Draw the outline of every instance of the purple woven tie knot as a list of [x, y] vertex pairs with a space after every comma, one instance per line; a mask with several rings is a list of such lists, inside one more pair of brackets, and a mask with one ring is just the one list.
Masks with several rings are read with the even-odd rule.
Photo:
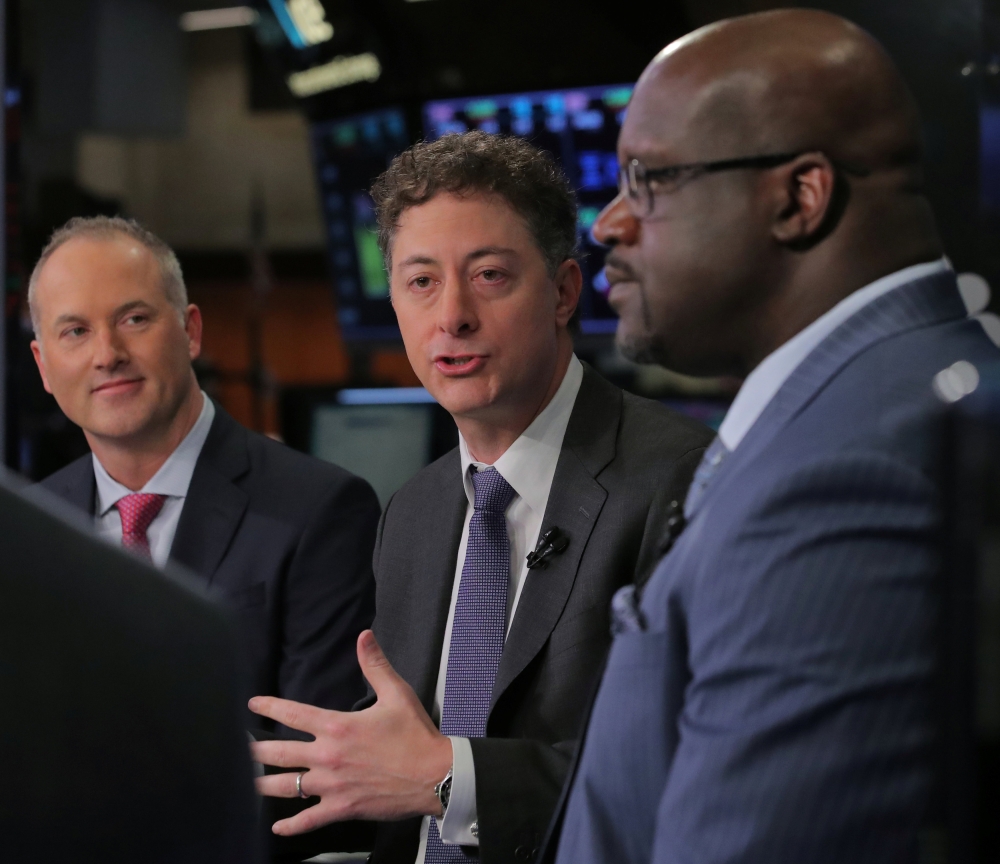
[[[466, 552], [455, 608], [449, 651], [445, 691], [440, 728], [445, 735], [467, 737], [485, 737], [493, 688], [505, 640], [508, 589], [511, 563], [505, 511], [517, 493], [494, 467], [471, 475], [475, 491], [474, 512], [470, 520]], [[435, 821], [430, 820], [424, 864], [453, 864], [474, 860], [462, 852], [461, 847], [442, 843]]]
[[474, 510], [479, 511], [484, 511], [503, 514], [517, 493], [494, 467], [489, 469], [472, 473], [472, 480], [475, 491]]

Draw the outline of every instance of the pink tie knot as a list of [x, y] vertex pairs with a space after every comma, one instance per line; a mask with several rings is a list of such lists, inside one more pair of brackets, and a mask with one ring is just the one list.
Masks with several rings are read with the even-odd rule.
[[162, 508], [167, 496], [147, 493], [135, 493], [123, 497], [115, 505], [120, 512], [122, 524], [122, 546], [150, 558], [151, 554], [147, 533], [149, 527]]

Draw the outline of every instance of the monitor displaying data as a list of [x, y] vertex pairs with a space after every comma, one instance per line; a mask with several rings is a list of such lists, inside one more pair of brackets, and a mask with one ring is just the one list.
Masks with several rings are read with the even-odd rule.
[[599, 213], [617, 194], [618, 164], [616, 154], [617, 139], [633, 85], [616, 85], [433, 101], [425, 104], [423, 114], [424, 134], [429, 139], [476, 129], [495, 134], [511, 134], [521, 136], [553, 154], [562, 166], [577, 192], [579, 205], [580, 260], [584, 273], [585, 286], [580, 305], [582, 333], [614, 333], [617, 319], [607, 302], [608, 285], [603, 272], [605, 250], [591, 239], [590, 230]]
[[389, 285], [378, 246], [373, 204], [368, 191], [373, 181], [387, 166], [391, 159], [410, 144], [403, 111], [396, 109], [385, 110], [312, 124], [311, 136], [321, 204], [324, 217], [330, 268], [342, 333], [346, 339], [395, 340], [400, 335], [389, 299]]

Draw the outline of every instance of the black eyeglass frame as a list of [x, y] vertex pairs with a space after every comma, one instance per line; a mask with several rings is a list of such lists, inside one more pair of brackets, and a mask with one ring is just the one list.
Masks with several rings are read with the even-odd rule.
[[[789, 162], [810, 151], [801, 151], [792, 153], [771, 154], [714, 161], [682, 164], [647, 170], [637, 159], [631, 159], [627, 165], [619, 167], [619, 192], [635, 203], [641, 200], [640, 183], [645, 186], [648, 202], [646, 217], [652, 213], [654, 206], [654, 192], [649, 182], [658, 178], [679, 178], [687, 172], [691, 180], [703, 174], [742, 169], [766, 169], [776, 167]], [[834, 167], [846, 173], [861, 177], [869, 176], [870, 170], [861, 166], [849, 165], [831, 160]]]

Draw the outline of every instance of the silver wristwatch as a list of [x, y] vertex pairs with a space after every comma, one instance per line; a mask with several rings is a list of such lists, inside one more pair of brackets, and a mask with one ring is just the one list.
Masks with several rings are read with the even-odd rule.
[[434, 793], [437, 797], [442, 807], [442, 815], [438, 818], [443, 818], [447, 810], [451, 794], [453, 775], [453, 769], [450, 768], [445, 778], [434, 787]]

